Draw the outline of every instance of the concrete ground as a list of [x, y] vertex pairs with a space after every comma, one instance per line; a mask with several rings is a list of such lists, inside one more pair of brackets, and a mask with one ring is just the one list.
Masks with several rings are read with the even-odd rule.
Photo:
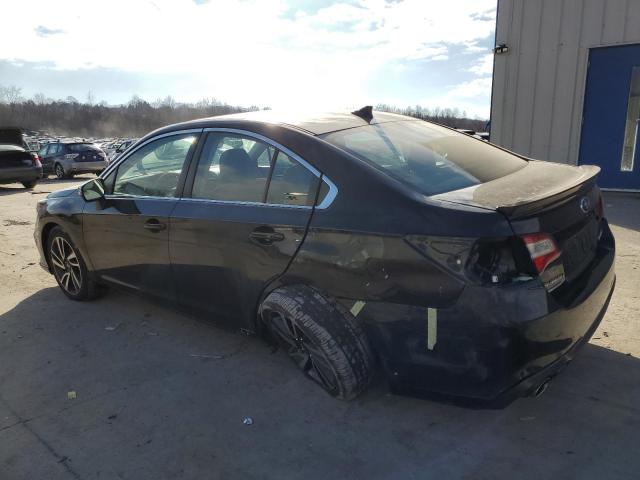
[[[539, 399], [522, 399], [503, 410], [474, 410], [388, 394], [383, 385], [375, 385], [369, 393], [351, 404], [335, 401], [303, 378], [281, 352], [273, 354], [257, 339], [230, 334], [201, 319], [196, 319], [116, 291], [93, 303], [72, 303], [59, 292], [52, 277], [39, 268], [32, 236], [36, 202], [49, 192], [80, 183], [89, 176], [69, 181], [43, 181], [32, 193], [14, 185], [0, 187], [0, 479], [93, 479], [316, 478], [421, 479], [428, 478], [609, 479], [639, 478], [640, 462], [640, 196], [606, 195], [606, 210], [618, 242], [618, 286], [608, 312], [592, 341]], [[242, 424], [247, 415], [253, 418], [253, 425]]]

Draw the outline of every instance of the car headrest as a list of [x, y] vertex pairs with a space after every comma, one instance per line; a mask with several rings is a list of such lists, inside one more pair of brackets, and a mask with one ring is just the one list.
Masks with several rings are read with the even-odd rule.
[[257, 178], [258, 169], [257, 160], [253, 160], [247, 153], [246, 151], [240, 148], [235, 148], [224, 151], [220, 158], [220, 175], [221, 179], [253, 179]]

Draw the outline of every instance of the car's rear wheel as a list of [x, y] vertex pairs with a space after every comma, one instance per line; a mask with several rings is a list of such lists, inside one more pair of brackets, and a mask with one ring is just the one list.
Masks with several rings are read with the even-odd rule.
[[71, 299], [76, 300], [89, 300], [97, 297], [100, 293], [99, 286], [90, 277], [84, 261], [82, 257], [68, 235], [59, 227], [55, 227], [50, 233], [47, 239], [47, 256], [55, 278], [59, 286], [65, 295]]
[[261, 317], [268, 332], [286, 352], [307, 377], [319, 385], [332, 396], [344, 400], [353, 399], [366, 389], [372, 376], [373, 356], [365, 333], [357, 319], [336, 302], [327, 299], [315, 289], [303, 286], [288, 286], [276, 290], [267, 296], [261, 307]]
[[36, 181], [38, 180], [31, 180], [33, 181], [29, 181], [21, 182], [25, 189], [31, 189], [35, 187], [38, 182]]
[[61, 164], [57, 163], [54, 168], [55, 173], [57, 178], [60, 179], [65, 179], [67, 178], [67, 174], [65, 173], [64, 169]]

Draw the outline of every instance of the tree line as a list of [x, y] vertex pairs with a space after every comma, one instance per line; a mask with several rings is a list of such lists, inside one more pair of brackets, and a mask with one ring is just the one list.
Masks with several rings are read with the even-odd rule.
[[257, 106], [246, 108], [227, 104], [214, 98], [205, 98], [195, 103], [181, 103], [169, 96], [150, 103], [135, 94], [125, 105], [109, 105], [105, 102], [95, 103], [90, 92], [83, 102], [74, 97], [55, 100], [38, 93], [29, 99], [23, 98], [19, 87], [0, 87], [0, 125], [21, 127], [26, 130], [42, 131], [55, 135], [91, 137], [139, 136], [166, 125], [199, 118], [235, 113], [259, 110]]
[[382, 111], [410, 116], [437, 123], [453, 128], [466, 129], [472, 130], [478, 132], [484, 132], [487, 128], [487, 120], [468, 117], [465, 111], [461, 111], [457, 108], [444, 108], [436, 107], [432, 109], [417, 105], [413, 107], [410, 106], [402, 108], [384, 104], [378, 104], [375, 109]]
[[[124, 105], [109, 105], [105, 102], [96, 103], [92, 93], [88, 92], [85, 100], [81, 101], [71, 96], [64, 99], [51, 99], [42, 94], [37, 94], [28, 99], [24, 98], [20, 87], [0, 85], [0, 126], [18, 126], [28, 130], [42, 131], [55, 135], [90, 137], [140, 136], [164, 125], [200, 118], [242, 112], [260, 110], [258, 106], [244, 107], [230, 105], [213, 98], [205, 98], [195, 103], [179, 103], [171, 96], [149, 102], [135, 95]], [[380, 103], [376, 108], [385, 111], [404, 114], [458, 128], [467, 128], [479, 131], [484, 131], [485, 121], [466, 118], [465, 114], [457, 109], [430, 109], [419, 106], [400, 108]]]

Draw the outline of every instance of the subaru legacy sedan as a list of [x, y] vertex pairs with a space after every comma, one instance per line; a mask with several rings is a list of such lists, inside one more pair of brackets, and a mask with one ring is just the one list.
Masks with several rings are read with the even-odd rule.
[[365, 107], [356, 112], [294, 117], [262, 112], [224, 116], [171, 125], [148, 134], [96, 178], [78, 188], [55, 192], [39, 203], [35, 237], [43, 267], [54, 275], [63, 293], [72, 300], [92, 300], [109, 285], [127, 288], [198, 312], [240, 331], [259, 334], [285, 351], [304, 374], [338, 399], [352, 399], [365, 390], [376, 370], [383, 371], [393, 392], [506, 404], [519, 396], [539, 394], [591, 336], [604, 315], [614, 288], [614, 241], [606, 219], [595, 166], [570, 166], [523, 158], [488, 143], [438, 125]]

